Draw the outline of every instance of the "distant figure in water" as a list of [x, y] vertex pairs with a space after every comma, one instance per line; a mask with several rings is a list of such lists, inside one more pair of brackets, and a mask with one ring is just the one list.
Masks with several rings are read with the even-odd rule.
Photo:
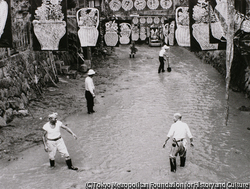
[[133, 40], [132, 43], [130, 47], [131, 53], [130, 54], [130, 58], [133, 57], [134, 59], [134, 56], [138, 50], [135, 46], [135, 42]]

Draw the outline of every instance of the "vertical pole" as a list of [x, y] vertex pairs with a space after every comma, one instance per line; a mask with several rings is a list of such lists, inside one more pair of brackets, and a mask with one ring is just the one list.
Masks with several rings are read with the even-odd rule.
[[226, 95], [225, 97], [227, 102], [226, 105], [226, 113], [225, 124], [227, 127], [229, 115], [229, 89], [231, 76], [230, 75], [231, 71], [231, 67], [233, 59], [234, 53], [234, 40], [233, 42], [234, 36], [234, 13], [235, 15], [234, 8], [234, 1], [232, 0], [227, 0], [227, 13], [228, 29], [226, 35], [227, 40], [226, 55]]
[[91, 65], [89, 66], [92, 68], [91, 58], [92, 60], [91, 53], [91, 47], [88, 46], [87, 49], [87, 59], [90, 60]]

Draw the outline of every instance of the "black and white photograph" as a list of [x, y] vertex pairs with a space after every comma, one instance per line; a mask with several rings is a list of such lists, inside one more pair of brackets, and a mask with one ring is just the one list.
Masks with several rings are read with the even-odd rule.
[[0, 189], [231, 189], [250, 189], [250, 184], [250, 11], [250, 0], [0, 0]]

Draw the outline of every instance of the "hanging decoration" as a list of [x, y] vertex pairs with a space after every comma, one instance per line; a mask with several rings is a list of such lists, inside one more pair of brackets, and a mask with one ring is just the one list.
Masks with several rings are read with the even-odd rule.
[[136, 25], [132, 24], [132, 41], [138, 41], [139, 37], [139, 30], [138, 25]]
[[134, 17], [132, 20], [133, 25], [134, 24], [138, 24], [139, 21], [137, 17]]
[[164, 30], [164, 22], [165, 24], [166, 17], [162, 16], [136, 16], [132, 18], [133, 27], [132, 25], [132, 39], [133, 41], [137, 41], [139, 39], [142, 41], [144, 41], [148, 38], [153, 39], [151, 40], [159, 41], [163, 42], [164, 36], [165, 36], [163, 32]]
[[34, 1], [31, 1], [31, 5], [33, 9], [33, 12], [34, 20], [32, 21], [33, 25], [33, 30], [35, 35], [33, 41], [33, 49], [36, 50], [67, 50], [67, 44], [66, 25], [66, 17], [67, 19], [66, 12], [67, 9], [66, 4], [66, 0], [38, 0]]
[[12, 43], [11, 26], [11, 13], [10, 15], [11, 1], [9, 0], [0, 0], [0, 47], [12, 47]]
[[147, 19], [147, 23], [150, 24], [152, 24], [153, 21], [152, 17], [148, 17]]
[[143, 24], [147, 23], [146, 22], [146, 21], [145, 17], [141, 17], [140, 19], [140, 23]]
[[122, 4], [120, 0], [111, 0], [109, 4], [111, 10], [114, 11], [119, 11], [122, 6]]
[[172, 0], [160, 0], [160, 4], [163, 9], [169, 9], [172, 5], [172, 3], [173, 5]]
[[135, 0], [134, 5], [137, 11], [138, 10], [143, 10], [146, 6], [146, 0]]
[[140, 25], [140, 36], [139, 36], [142, 41], [145, 41], [147, 37], [147, 33], [146, 26], [144, 25]]
[[80, 28], [78, 31], [78, 35], [82, 47], [92, 46], [96, 46], [96, 44], [98, 37], [99, 33], [97, 27], [98, 29], [99, 21], [99, 10], [95, 8], [82, 8], [77, 11], [76, 15], [78, 26]]
[[159, 17], [154, 17], [154, 22], [155, 24], [159, 24], [160, 20]]
[[153, 10], [157, 9], [159, 5], [159, 1], [157, 0], [147, 0], [147, 5], [149, 9]]
[[[140, 12], [154, 10], [154, 15], [169, 15], [174, 16], [175, 12], [175, 9], [180, 6], [188, 6], [188, 0], [140, 0], [106, 0], [106, 1], [109, 5], [110, 9], [115, 12], [118, 12], [122, 14], [122, 12], [128, 12], [128, 11], [133, 14], [140, 14]], [[164, 9], [164, 12], [160, 11]]]
[[176, 10], [176, 18], [175, 16], [177, 28], [175, 32], [175, 34], [176, 40], [179, 46], [185, 46], [189, 47], [190, 45], [190, 37], [189, 20], [189, 16], [188, 7], [178, 7]]
[[169, 28], [169, 37], [168, 35], [169, 39], [168, 37], [169, 41], [169, 45], [173, 46], [174, 45], [175, 33], [175, 21], [173, 21], [175, 20], [171, 21]]
[[105, 23], [105, 31], [104, 40], [107, 46], [116, 46], [118, 43], [118, 25], [115, 20], [113, 21], [109, 21]]
[[163, 25], [165, 22], [166, 17], [165, 19], [165, 17], [161, 17], [160, 21]]
[[247, 19], [242, 22], [242, 26], [241, 27], [242, 31], [249, 33], [250, 33], [250, 20]]
[[191, 36], [191, 50], [195, 51], [202, 50], [213, 50], [218, 49], [218, 44], [214, 44], [210, 43], [209, 24], [210, 20], [212, 21], [210, 22], [215, 22], [215, 17], [212, 10], [209, 5], [208, 1], [206, 0], [190, 0], [190, 5], [189, 7], [190, 15], [192, 15], [190, 19], [191, 27], [191, 32], [190, 30]]
[[119, 37], [120, 44], [128, 44], [130, 43], [131, 29], [131, 25], [128, 23], [122, 23], [118, 24], [120, 25], [120, 39]]
[[128, 11], [132, 9], [133, 7], [133, 1], [131, 0], [122, 0], [122, 8], [126, 11]]
[[165, 44], [168, 45], [169, 45], [169, 23], [166, 23], [164, 26], [163, 30], [164, 40]]

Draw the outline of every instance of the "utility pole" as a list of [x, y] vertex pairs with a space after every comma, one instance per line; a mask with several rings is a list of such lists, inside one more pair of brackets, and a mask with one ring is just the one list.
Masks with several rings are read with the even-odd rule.
[[226, 114], [225, 125], [227, 126], [229, 114], [229, 88], [231, 76], [230, 77], [232, 63], [234, 54], [234, 16], [235, 12], [234, 5], [234, 0], [227, 0], [227, 24], [228, 22], [227, 29], [226, 38], [227, 42], [226, 51], [226, 95], [225, 97], [227, 102], [226, 107]]

